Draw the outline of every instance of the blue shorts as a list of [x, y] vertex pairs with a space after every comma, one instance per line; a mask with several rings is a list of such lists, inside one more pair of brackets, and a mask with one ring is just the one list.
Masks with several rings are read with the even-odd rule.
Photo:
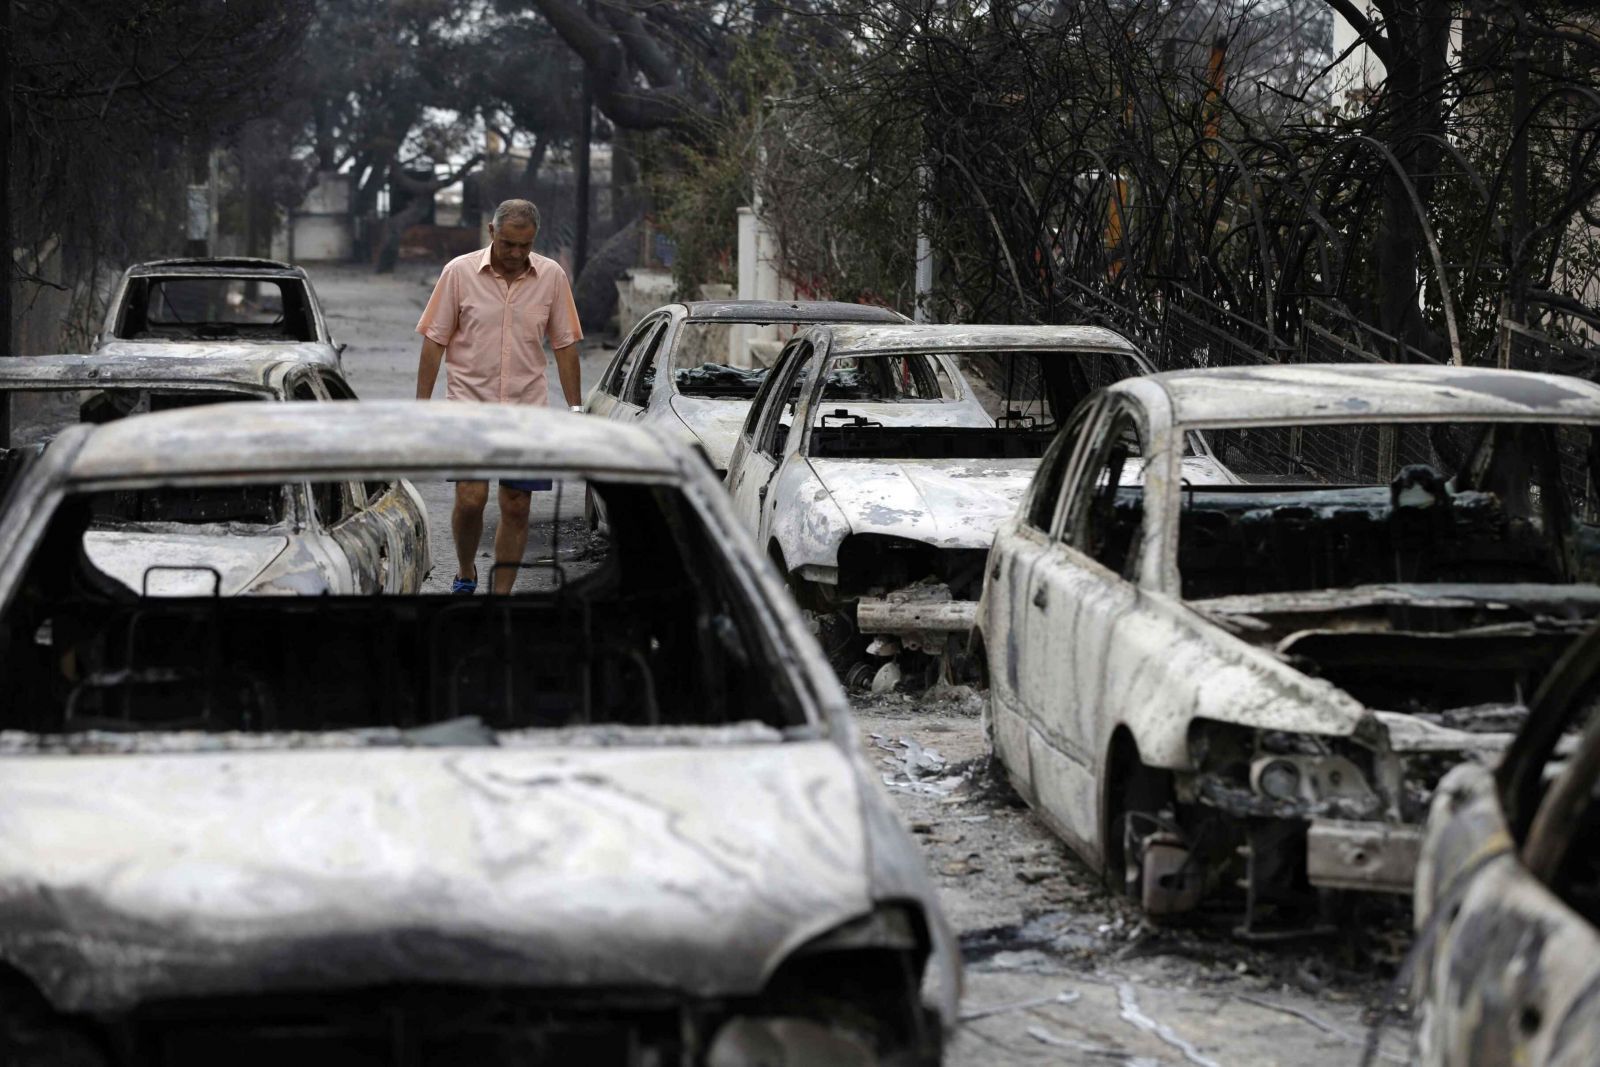
[[[553, 479], [500, 479], [498, 484], [505, 488], [529, 492], [544, 492], [553, 490]], [[464, 479], [446, 479], [450, 482], [464, 481]]]

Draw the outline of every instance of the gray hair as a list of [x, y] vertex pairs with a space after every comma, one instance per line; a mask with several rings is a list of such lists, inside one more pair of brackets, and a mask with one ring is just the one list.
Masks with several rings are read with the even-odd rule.
[[536, 230], [540, 227], [540, 217], [538, 209], [531, 201], [524, 199], [508, 199], [499, 204], [493, 215], [491, 224], [497, 231], [504, 223], [529, 224]]

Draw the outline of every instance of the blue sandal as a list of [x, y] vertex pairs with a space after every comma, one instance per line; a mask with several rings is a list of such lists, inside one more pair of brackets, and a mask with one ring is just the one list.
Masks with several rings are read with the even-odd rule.
[[451, 593], [457, 595], [471, 595], [475, 594], [477, 587], [477, 582], [476, 578], [470, 579], [465, 579], [458, 576], [453, 579]]

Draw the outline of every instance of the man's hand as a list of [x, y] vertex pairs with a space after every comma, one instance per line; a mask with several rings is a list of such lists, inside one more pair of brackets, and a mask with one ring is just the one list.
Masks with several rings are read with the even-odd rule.
[[439, 368], [446, 351], [445, 346], [424, 337], [420, 355], [416, 391], [416, 398], [420, 400], [431, 399], [437, 379]]
[[581, 388], [581, 373], [579, 359], [579, 345], [575, 343], [565, 347], [556, 349], [554, 353], [561, 385], [567, 404], [572, 408], [582, 407], [583, 400]]

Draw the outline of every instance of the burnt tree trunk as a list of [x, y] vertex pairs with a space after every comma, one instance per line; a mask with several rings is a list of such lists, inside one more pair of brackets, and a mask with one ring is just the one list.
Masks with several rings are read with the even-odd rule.
[[601, 245], [589, 258], [583, 270], [574, 282], [574, 298], [584, 330], [592, 332], [604, 331], [615, 312], [618, 298], [615, 281], [622, 272], [637, 263], [641, 236], [641, 219], [636, 217]]
[[402, 238], [405, 230], [424, 219], [431, 202], [420, 195], [399, 212], [384, 219], [380, 225], [379, 242], [375, 264], [376, 274], [392, 273], [397, 266]]
[[483, 154], [478, 152], [447, 178], [429, 181], [419, 180], [406, 174], [403, 168], [392, 163], [387, 165], [393, 181], [415, 195], [405, 208], [379, 223], [378, 242], [375, 264], [376, 273], [392, 273], [397, 265], [401, 240], [406, 229], [422, 220], [427, 214], [432, 203], [431, 196], [438, 191], [461, 180], [483, 160]]
[[[1404, 179], [1386, 164], [1376, 258], [1378, 319], [1380, 329], [1436, 359], [1448, 357], [1446, 340], [1430, 327], [1419, 306], [1419, 289], [1438, 295], [1433, 263], [1411, 190], [1426, 212], [1431, 204], [1443, 150], [1427, 136], [1445, 136], [1445, 88], [1449, 73], [1449, 40], [1452, 0], [1379, 0], [1376, 5], [1386, 19], [1388, 51], [1381, 136], [1406, 173]], [[1413, 357], [1403, 348], [1395, 358], [1407, 362]]]

